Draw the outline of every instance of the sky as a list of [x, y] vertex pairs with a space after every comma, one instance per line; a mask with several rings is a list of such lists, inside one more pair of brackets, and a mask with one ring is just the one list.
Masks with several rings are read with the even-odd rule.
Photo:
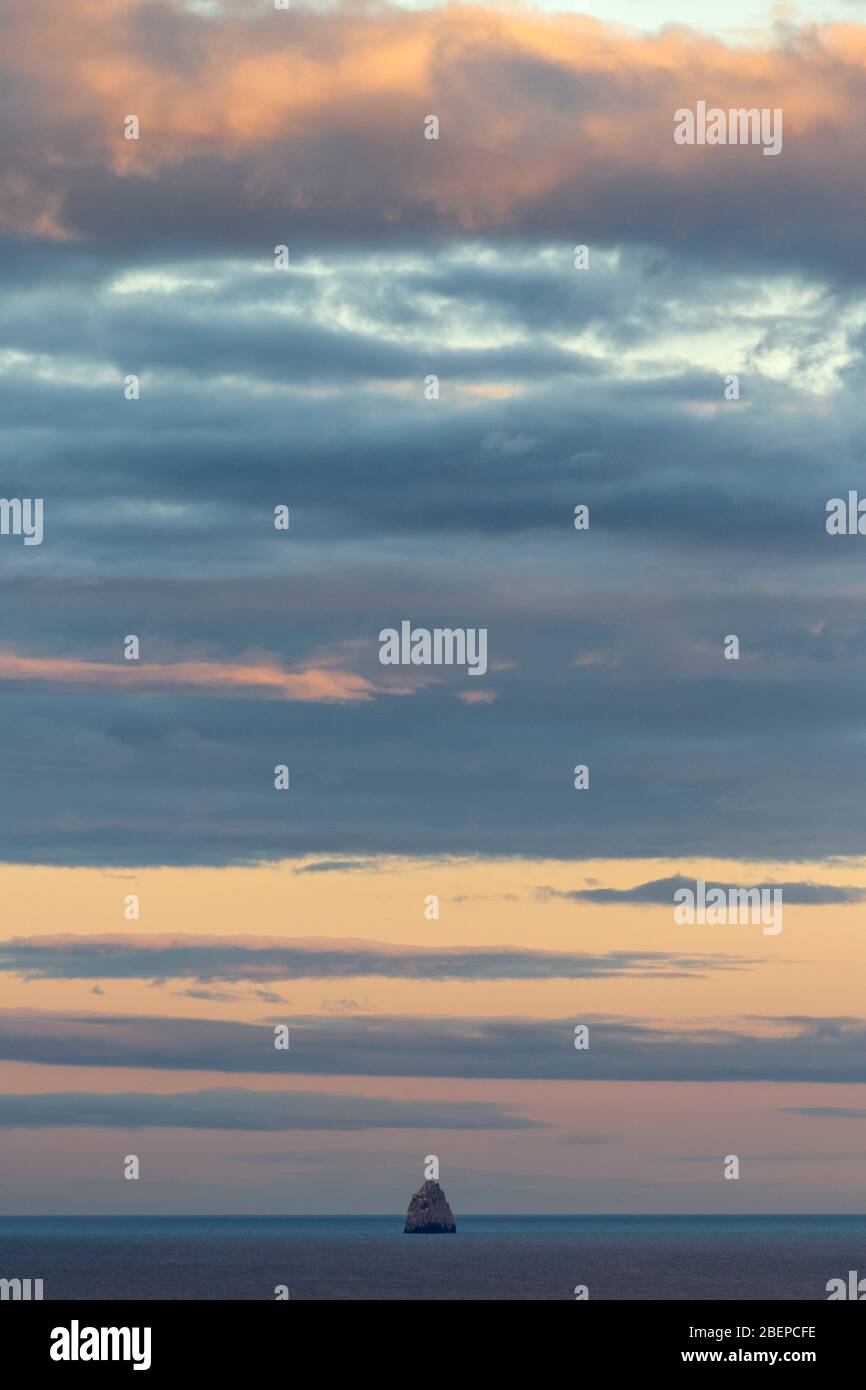
[[[866, 920], [863, 536], [827, 534], [827, 502], [862, 485], [866, 308], [862, 245], [866, 37], [864, 5], [669, 4], [301, 5], [9, 0], [0, 17], [0, 414], [4, 497], [44, 500], [42, 543], [0, 534], [0, 892], [0, 1211], [10, 1213], [402, 1213], [432, 1153], [454, 1212], [861, 1212], [866, 1135], [862, 938]], [[381, 664], [379, 632], [402, 623], [486, 630], [488, 670]], [[699, 103], [783, 111], [783, 149], [675, 144], [673, 112]], [[674, 892], [696, 882], [782, 888], [784, 925], [677, 923]]]

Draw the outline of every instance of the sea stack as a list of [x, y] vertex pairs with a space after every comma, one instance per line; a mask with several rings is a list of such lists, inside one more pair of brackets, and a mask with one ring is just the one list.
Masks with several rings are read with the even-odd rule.
[[434, 1180], [427, 1180], [413, 1196], [409, 1205], [404, 1229], [404, 1233], [456, 1233], [456, 1225], [450, 1208], [443, 1191], [438, 1182]]

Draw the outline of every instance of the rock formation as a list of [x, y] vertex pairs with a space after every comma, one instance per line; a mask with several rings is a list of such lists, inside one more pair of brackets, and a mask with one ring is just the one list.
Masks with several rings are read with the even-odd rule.
[[410, 1201], [403, 1233], [456, 1233], [456, 1225], [450, 1208], [443, 1191], [438, 1182], [434, 1180], [426, 1180]]

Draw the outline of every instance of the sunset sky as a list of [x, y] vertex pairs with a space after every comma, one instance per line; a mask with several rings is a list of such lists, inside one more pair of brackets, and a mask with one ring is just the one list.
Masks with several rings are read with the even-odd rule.
[[[866, 154], [866, 5], [729, 3], [708, 21], [696, 0], [480, 5], [243, 3], [8, 0], [0, 17], [0, 420], [4, 498], [44, 498], [44, 542], [0, 535], [0, 892], [0, 1210], [7, 1213], [400, 1213], [435, 1153], [452, 1210], [460, 1212], [862, 1212], [866, 1169], [864, 537], [827, 535], [826, 502], [866, 485], [864, 178]], [[783, 886], [784, 928], [674, 924], [673, 890], [699, 878], [721, 885]], [[488, 672], [379, 664], [379, 632], [402, 622], [488, 630]], [[675, 145], [674, 111], [697, 104], [783, 110], [784, 150]], [[140, 1156], [141, 1181], [123, 1180], [125, 1155]], [[722, 1179], [727, 1154], [741, 1158], [740, 1181]], [[273, 1048], [275, 1025], [291, 1027], [290, 1051]], [[590, 767], [590, 789], [574, 790], [574, 765]], [[574, 530], [575, 505], [590, 507], [590, 529]], [[739, 635], [740, 661], [723, 659], [727, 635]], [[123, 660], [128, 634], [141, 642], [140, 661]], [[579, 1023], [590, 1025], [589, 1051], [572, 1044]]]

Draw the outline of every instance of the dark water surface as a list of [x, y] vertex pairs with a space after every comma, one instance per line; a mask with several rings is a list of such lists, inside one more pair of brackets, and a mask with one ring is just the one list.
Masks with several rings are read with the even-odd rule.
[[402, 1217], [0, 1217], [0, 1278], [43, 1278], [45, 1299], [273, 1300], [276, 1285], [288, 1285], [291, 1300], [571, 1300], [577, 1284], [587, 1284], [592, 1299], [746, 1299], [826, 1300], [826, 1282], [856, 1269], [866, 1278], [866, 1217], [582, 1217], [482, 1216], [458, 1218], [457, 1235], [403, 1236]]

